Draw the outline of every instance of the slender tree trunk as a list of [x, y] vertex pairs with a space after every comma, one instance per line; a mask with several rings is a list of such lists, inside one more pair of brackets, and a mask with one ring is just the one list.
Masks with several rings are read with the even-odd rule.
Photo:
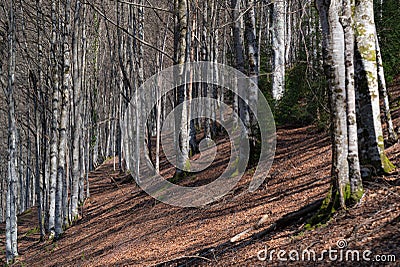
[[9, 52], [8, 87], [6, 93], [8, 108], [8, 177], [7, 181], [8, 185], [7, 189], [6, 210], [6, 257], [7, 263], [11, 263], [18, 255], [17, 240], [17, 211], [16, 194], [17, 192], [16, 187], [17, 183], [16, 162], [16, 145], [17, 134], [15, 112], [14, 94], [15, 80], [15, 67], [16, 63], [15, 50], [15, 34], [16, 27], [14, 13], [14, 2], [11, 0], [9, 8], [8, 36]]
[[[38, 66], [37, 71], [38, 75], [37, 79], [33, 79], [36, 96], [34, 99], [35, 123], [36, 128], [35, 139], [36, 154], [35, 161], [35, 176], [36, 195], [38, 211], [38, 221], [40, 233], [40, 241], [44, 240], [45, 233], [44, 218], [44, 203], [43, 178], [45, 174], [40, 168], [40, 157], [43, 156], [43, 163], [45, 160], [45, 155], [41, 155], [41, 145], [45, 146], [40, 141], [40, 127], [39, 104], [39, 100], [43, 101], [42, 97], [43, 73], [42, 69], [43, 61], [42, 32], [43, 26], [43, 15], [41, 10], [42, 0], [38, 0], [36, 3], [37, 19], [37, 52]], [[42, 114], [46, 113], [43, 109]]]
[[279, 101], [283, 97], [285, 88], [285, 1], [279, 0], [274, 2], [273, 6], [272, 21], [273, 28], [272, 35], [273, 60], [272, 69], [272, 95], [275, 100]]
[[69, 102], [69, 97], [71, 80], [70, 51], [69, 43], [70, 39], [70, 31], [71, 25], [70, 20], [71, 2], [70, 0], [66, 0], [65, 5], [65, 14], [63, 24], [63, 73], [63, 83], [61, 93], [61, 114], [60, 118], [59, 141], [59, 157], [57, 175], [56, 205], [55, 215], [56, 219], [55, 226], [55, 230], [56, 238], [59, 238], [63, 231], [63, 216], [65, 216], [62, 211], [63, 211], [62, 201], [63, 195], [63, 185], [67, 180], [65, 167], [67, 159], [66, 155], [67, 143], [68, 112]]
[[73, 220], [76, 220], [78, 215], [78, 204], [79, 186], [79, 182], [82, 178], [81, 177], [82, 173], [80, 167], [80, 143], [82, 122], [81, 111], [82, 102], [81, 89], [81, 81], [79, 65], [78, 60], [78, 45], [80, 22], [80, 10], [81, 4], [79, 0], [77, 0], [75, 8], [74, 25], [75, 29], [73, 35], [72, 47], [73, 59], [73, 83], [74, 115], [74, 119], [75, 123], [73, 132], [72, 163], [72, 181], [71, 204], [71, 216]]
[[393, 123], [391, 116], [390, 105], [388, 91], [386, 84], [385, 76], [384, 71], [381, 52], [379, 42], [378, 36], [379, 35], [375, 34], [376, 45], [376, 49], [377, 65], [378, 71], [379, 87], [384, 103], [384, 113], [385, 115], [384, 120], [386, 124], [388, 133], [388, 138], [391, 143], [395, 143], [398, 141], [398, 137], [394, 128]]
[[[136, 160], [135, 171], [136, 176], [135, 179], [139, 180], [140, 170], [140, 146], [141, 148], [140, 140], [140, 136], [141, 128], [140, 130], [141, 121], [146, 119], [141, 116], [140, 110], [145, 108], [144, 91], [143, 93], [141, 87], [144, 82], [144, 50], [142, 42], [138, 42], [138, 85], [135, 94], [135, 98], [136, 106], [135, 112], [137, 122], [136, 123], [136, 139], [135, 143], [136, 151], [135, 149], [136, 154], [135, 156]], [[144, 9], [142, 6], [138, 8], [138, 38], [143, 41], [144, 38]], [[151, 132], [147, 127], [147, 143], [149, 147], [149, 154], [151, 150]], [[139, 4], [143, 5], [145, 1], [140, 0]], [[142, 121], [143, 125], [146, 125], [146, 122]]]
[[[156, 91], [157, 89], [156, 96], [157, 101], [156, 116], [156, 144], [155, 163], [155, 167], [157, 172], [159, 172], [160, 162], [160, 140], [161, 124], [162, 102], [162, 100], [164, 97], [160, 95], [159, 86], [157, 86]], [[164, 54], [159, 52], [158, 59], [158, 69], [160, 72], [163, 68], [164, 60]], [[162, 41], [162, 51], [165, 52], [167, 34], [168, 28], [168, 23], [167, 23]], [[158, 82], [160, 86], [162, 82], [160, 79]]]
[[356, 116], [356, 98], [354, 80], [354, 39], [352, 11], [355, 5], [354, 0], [343, 0], [343, 14], [341, 21], [344, 30], [345, 44], [345, 55], [346, 77], [347, 107], [348, 138], [348, 152], [349, 174], [351, 194], [354, 201], [358, 201], [361, 197], [363, 193], [363, 188], [361, 176], [358, 149], [357, 123]]
[[[175, 120], [178, 129], [175, 134], [178, 135], [175, 139], [180, 141], [176, 142], [177, 158], [177, 164], [176, 175], [177, 177], [181, 176], [184, 172], [190, 170], [188, 140], [188, 127], [187, 108], [186, 104], [182, 104], [181, 116]], [[188, 49], [187, 42], [188, 26], [187, 13], [188, 9], [187, 0], [177, 0], [177, 8], [176, 13], [178, 24], [178, 28], [175, 34], [179, 36], [179, 41], [176, 53], [179, 67], [178, 79], [183, 79], [185, 74], [185, 70], [184, 65], [186, 63], [187, 49]], [[187, 98], [186, 85], [178, 87], [178, 104], [184, 103]]]
[[[233, 23], [233, 45], [232, 49], [234, 54], [233, 63], [237, 70], [244, 72], [243, 40], [242, 21], [242, 17], [240, 17], [240, 0], [231, 0], [232, 17]], [[238, 89], [236, 85], [234, 89], [233, 104], [233, 109], [235, 114], [240, 114], [240, 103], [241, 101], [238, 96]], [[237, 83], [237, 81], [234, 82]]]
[[57, 57], [58, 57], [56, 44], [57, 40], [57, 29], [56, 6], [56, 1], [54, 0], [52, 2], [52, 27], [51, 44], [51, 48], [52, 76], [52, 85], [53, 89], [52, 96], [52, 109], [51, 130], [50, 153], [50, 176], [49, 209], [49, 219], [48, 226], [50, 234], [50, 238], [53, 238], [55, 233], [55, 220], [56, 198], [57, 176], [58, 157], [57, 140], [58, 118], [59, 96], [59, 85], [58, 66]]
[[[256, 26], [255, 1], [246, 0], [248, 1], [247, 6], [254, 5], [247, 14], [246, 25], [246, 32], [248, 51], [248, 59], [249, 71], [248, 75], [252, 83], [248, 89], [248, 100], [253, 112], [257, 112], [256, 108], [258, 101], [258, 81], [259, 69], [258, 54], [259, 54], [257, 42], [256, 30]], [[250, 115], [250, 125], [247, 126], [250, 128], [250, 136], [252, 140], [253, 149], [256, 144], [257, 121], [255, 117], [256, 114], [252, 113]]]

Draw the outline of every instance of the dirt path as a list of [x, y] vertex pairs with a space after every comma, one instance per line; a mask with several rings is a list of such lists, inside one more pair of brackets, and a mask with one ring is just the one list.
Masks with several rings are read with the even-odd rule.
[[[195, 266], [199, 265], [220, 266], [263, 266], [267, 263], [260, 261], [257, 257], [258, 252], [267, 246], [271, 250], [283, 249], [287, 250], [312, 248], [319, 252], [330, 247], [335, 247], [338, 240], [347, 239], [349, 249], [371, 250], [374, 254], [392, 254], [397, 256], [397, 266], [400, 260], [400, 185], [398, 172], [388, 177], [378, 177], [366, 184], [366, 194], [359, 206], [347, 212], [341, 212], [327, 225], [314, 231], [302, 232], [301, 228], [306, 218], [291, 223], [285, 228], [276, 230], [261, 238], [255, 238], [260, 231], [264, 230], [283, 216], [324, 197], [329, 187], [329, 178], [331, 153], [329, 137], [311, 127], [278, 129], [278, 140], [276, 156], [273, 166], [264, 185], [254, 193], [247, 193], [247, 186], [251, 178], [251, 169], [241, 181], [234, 192], [217, 202], [200, 209], [172, 207], [156, 201], [143, 192], [124, 176], [113, 170], [113, 163], [110, 159], [90, 175], [91, 198], [86, 202], [81, 220], [67, 230], [61, 240], [55, 242], [38, 243], [35, 214], [34, 210], [20, 217], [19, 222], [19, 246], [20, 257], [16, 265], [31, 266], [154, 266]], [[224, 166], [219, 160], [210, 171], [195, 175], [184, 183], [193, 185], [202, 184], [215, 178]], [[233, 244], [229, 242], [232, 237], [256, 223], [264, 214], [268, 214], [264, 224], [260, 229], [251, 231], [237, 242]], [[396, 144], [386, 151], [394, 163], [400, 166], [400, 144]], [[298, 262], [280, 262], [275, 259], [269, 265], [304, 265]], [[396, 126], [400, 126], [400, 108], [393, 112]], [[219, 139], [218, 146], [221, 151], [226, 151], [227, 142]], [[400, 85], [394, 95], [400, 99]], [[326, 262], [315, 262], [315, 265], [328, 266]], [[343, 266], [362, 264], [341, 262]]]

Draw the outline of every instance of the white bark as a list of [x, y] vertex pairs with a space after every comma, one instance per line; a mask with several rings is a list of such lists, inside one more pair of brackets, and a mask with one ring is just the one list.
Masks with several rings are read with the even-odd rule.
[[18, 254], [17, 241], [17, 212], [16, 193], [18, 193], [16, 189], [17, 182], [16, 159], [16, 145], [17, 134], [15, 113], [14, 92], [16, 58], [15, 55], [15, 31], [16, 27], [15, 22], [13, 0], [10, 1], [9, 12], [8, 36], [9, 52], [8, 87], [6, 93], [8, 108], [8, 169], [7, 184], [8, 182], [6, 201], [6, 259], [8, 263], [12, 262]]
[[51, 51], [52, 77], [52, 85], [53, 89], [52, 96], [52, 107], [51, 130], [50, 153], [50, 166], [49, 201], [48, 230], [50, 233], [50, 238], [53, 238], [55, 233], [55, 220], [56, 198], [57, 174], [58, 158], [57, 160], [58, 153], [57, 144], [58, 134], [57, 136], [58, 122], [59, 92], [59, 86], [58, 65], [57, 58], [58, 58], [56, 41], [57, 43], [57, 29], [56, 6], [56, 1], [54, 0], [52, 2], [52, 23], [51, 46]]
[[[233, 37], [234, 47], [233, 47], [235, 55], [235, 62], [236, 68], [244, 74], [244, 61], [243, 28], [242, 30], [243, 19], [240, 15], [240, 0], [231, 0], [231, 6], [233, 14], [232, 19], [233, 17]], [[240, 110], [242, 110], [241, 105], [242, 107], [242, 102], [237, 95], [235, 95], [233, 102], [234, 110], [235, 114], [240, 114]], [[236, 94], [237, 92], [238, 88], [234, 88]]]
[[274, 2], [273, 8], [272, 21], [273, 26], [272, 37], [273, 56], [272, 73], [272, 98], [278, 101], [283, 97], [285, 88], [285, 25], [285, 3], [283, 0], [279, 0]]
[[73, 220], [77, 219], [78, 215], [79, 183], [82, 178], [82, 171], [80, 167], [80, 143], [82, 122], [81, 109], [82, 104], [81, 87], [81, 82], [80, 71], [78, 61], [78, 45], [80, 22], [80, 10], [81, 4], [79, 0], [77, 0], [75, 8], [74, 25], [75, 29], [74, 31], [72, 44], [73, 62], [73, 86], [74, 114], [73, 114], [75, 123], [73, 132], [72, 153], [72, 180], [71, 203], [71, 216]]
[[380, 114], [377, 61], [376, 58], [376, 33], [374, 19], [373, 0], [360, 0], [356, 6], [355, 11], [355, 26], [356, 44], [358, 51], [358, 59], [356, 67], [357, 87], [357, 92], [359, 97], [360, 113], [359, 141], [361, 142], [360, 155], [363, 164], [368, 165], [372, 165], [379, 172], [391, 172], [394, 168], [393, 164], [388, 160], [384, 150], [384, 141]]
[[[248, 1], [247, 6], [254, 6], [249, 10], [246, 21], [246, 34], [248, 50], [248, 59], [249, 71], [248, 75], [252, 83], [248, 89], [248, 96], [249, 106], [253, 107], [251, 111], [256, 112], [258, 111], [254, 107], [257, 107], [258, 97], [258, 81], [259, 69], [258, 54], [259, 54], [257, 42], [256, 29], [256, 21], [254, 5], [255, 5], [255, 1]], [[255, 116], [257, 114], [249, 114], [250, 118], [250, 123], [248, 126], [250, 129], [250, 133], [253, 138], [253, 145], [255, 145], [255, 134], [257, 123]]]
[[[183, 172], [190, 170], [189, 158], [188, 125], [188, 116], [187, 105], [183, 104], [182, 106], [180, 118], [176, 118], [177, 126], [177, 133], [175, 133], [179, 136], [175, 139], [179, 141], [176, 142], [177, 158], [177, 164], [176, 175], [182, 175]], [[187, 0], [177, 0], [177, 7], [176, 14], [178, 18], [178, 30], [175, 34], [179, 35], [179, 42], [177, 51], [177, 56], [179, 68], [178, 78], [183, 79], [185, 74], [185, 70], [184, 65], [186, 61], [188, 47], [187, 46], [188, 23], [187, 16]], [[186, 85], [178, 87], [178, 99], [179, 103], [183, 103], [187, 98]]]
[[40, 128], [39, 100], [42, 95], [42, 91], [43, 75], [42, 71], [43, 55], [42, 38], [43, 16], [41, 9], [42, 0], [38, 0], [36, 4], [37, 18], [37, 57], [39, 64], [37, 69], [38, 76], [36, 81], [36, 96], [34, 104], [35, 108], [35, 124], [36, 128], [35, 139], [36, 152], [35, 167], [35, 171], [36, 195], [38, 211], [38, 220], [40, 232], [40, 238], [42, 242], [45, 234], [44, 221], [44, 188], [43, 180], [45, 173], [40, 171], [40, 159], [41, 155]]
[[379, 87], [381, 94], [383, 98], [385, 119], [384, 120], [386, 124], [388, 133], [389, 140], [391, 143], [395, 143], [398, 141], [398, 137], [394, 128], [393, 121], [391, 117], [390, 105], [388, 91], [386, 84], [385, 76], [384, 71], [381, 52], [380, 48], [379, 41], [377, 34], [375, 34], [376, 46], [376, 51], [377, 63], [378, 71]]
[[339, 21], [339, 17], [341, 5], [341, 0], [332, 0], [328, 6], [323, 0], [317, 1], [323, 32], [324, 44], [324, 60], [326, 71], [328, 75], [332, 118], [332, 167], [332, 196], [339, 192], [340, 206], [346, 208], [346, 199], [345, 192], [349, 183], [348, 148], [347, 125], [346, 96], [346, 80], [345, 57], [345, 51], [344, 32], [342, 26]]
[[[141, 89], [144, 82], [144, 50], [143, 45], [140, 41], [138, 44], [138, 86], [135, 93], [135, 109], [136, 125], [135, 158], [135, 172], [136, 176], [135, 179], [137, 180], [139, 179], [140, 165], [140, 138], [141, 128], [140, 130], [141, 121], [146, 118], [142, 118], [140, 110], [142, 109], [142, 105], [145, 105], [144, 94]], [[144, 10], [143, 6], [138, 7], [138, 37], [140, 40], [144, 40]], [[148, 132], [148, 138], [147, 142], [150, 143], [151, 139], [150, 138], [151, 134], [152, 133]], [[143, 0], [140, 0], [140, 4], [144, 4]], [[145, 126], [147, 122], [143, 122]]]
[[354, 80], [354, 37], [353, 26], [352, 9], [354, 9], [354, 0], [343, 0], [343, 15], [341, 21], [344, 30], [345, 42], [345, 55], [346, 77], [347, 107], [348, 138], [348, 150], [349, 176], [352, 196], [353, 195], [356, 200], [363, 191], [358, 150], [357, 122], [356, 117], [356, 100]]

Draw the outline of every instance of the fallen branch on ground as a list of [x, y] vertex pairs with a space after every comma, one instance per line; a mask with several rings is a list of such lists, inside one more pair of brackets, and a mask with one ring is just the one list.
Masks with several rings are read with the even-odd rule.
[[242, 237], [253, 230], [259, 229], [267, 220], [268, 219], [271, 212], [268, 213], [263, 215], [259, 221], [254, 224], [253, 225], [242, 232], [236, 235], [232, 238], [230, 240], [231, 243], [237, 242]]

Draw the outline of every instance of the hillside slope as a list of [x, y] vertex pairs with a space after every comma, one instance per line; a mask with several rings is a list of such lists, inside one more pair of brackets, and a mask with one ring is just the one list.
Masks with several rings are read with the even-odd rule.
[[[398, 266], [400, 259], [400, 182], [399, 171], [387, 177], [377, 177], [366, 183], [366, 193], [359, 205], [347, 212], [340, 212], [326, 225], [313, 231], [301, 230], [308, 216], [291, 221], [280, 227], [274, 227], [274, 223], [287, 214], [298, 210], [323, 198], [328, 192], [331, 154], [329, 136], [310, 127], [299, 128], [282, 127], [277, 130], [278, 142], [275, 160], [265, 184], [254, 193], [247, 192], [247, 185], [251, 178], [251, 170], [246, 174], [233, 193], [214, 203], [203, 208], [182, 208], [172, 207], [156, 201], [138, 188], [125, 176], [113, 170], [113, 160], [108, 160], [89, 176], [91, 195], [82, 210], [82, 218], [65, 232], [64, 236], [56, 242], [39, 243], [34, 209], [19, 217], [19, 258], [16, 266], [175, 266], [243, 266], [286, 265], [302, 266], [304, 262], [280, 262], [274, 255], [272, 261], [261, 262], [257, 257], [266, 246], [270, 250], [296, 250], [313, 249], [318, 253], [330, 247], [335, 248], [339, 240], [346, 239], [348, 249], [371, 250], [373, 254], [396, 255], [397, 263], [387, 263], [388, 266]], [[188, 178], [187, 184], [200, 184], [211, 179], [224, 167], [216, 164], [208, 171]], [[391, 89], [395, 105], [393, 114], [395, 125], [400, 127], [400, 84]], [[400, 143], [387, 148], [388, 155], [395, 165], [400, 166]], [[234, 243], [229, 242], [231, 238], [255, 224], [264, 215], [265, 222], [260, 228], [251, 230]], [[323, 261], [314, 262], [315, 265], [327, 266], [330, 260], [326, 256]], [[222, 150], [228, 145], [225, 140], [219, 140], [218, 145]], [[340, 265], [363, 265], [363, 263], [341, 262]], [[166, 175], [172, 171], [165, 168]]]

